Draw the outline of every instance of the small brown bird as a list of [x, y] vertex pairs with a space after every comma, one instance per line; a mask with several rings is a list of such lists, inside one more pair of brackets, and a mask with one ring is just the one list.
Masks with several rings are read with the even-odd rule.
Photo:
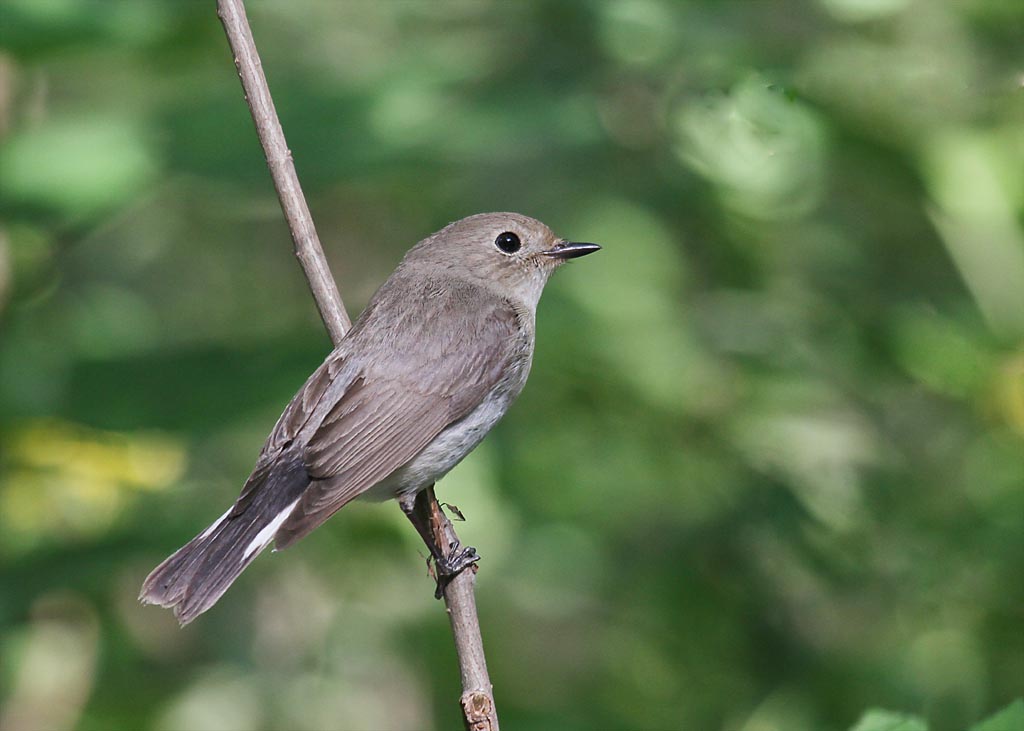
[[[503, 415], [525, 385], [534, 352], [536, 306], [549, 276], [567, 260], [599, 250], [598, 244], [568, 242], [555, 236], [542, 222], [517, 213], [487, 213], [459, 220], [415, 245], [372, 298], [354, 326], [290, 402], [270, 434], [238, 499], [220, 518], [157, 567], [144, 581], [140, 601], [172, 608], [183, 625], [211, 607], [272, 539], [279, 551], [308, 534], [348, 502], [360, 496], [380, 499], [397, 498], [410, 518], [414, 496], [447, 473], [476, 446]], [[477, 559], [473, 549], [465, 549], [448, 561], [439, 561], [439, 569], [452, 575]]]

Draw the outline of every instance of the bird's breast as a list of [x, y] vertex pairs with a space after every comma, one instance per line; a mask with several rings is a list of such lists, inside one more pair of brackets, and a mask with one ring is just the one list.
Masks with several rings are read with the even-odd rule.
[[371, 500], [385, 500], [424, 489], [439, 480], [452, 469], [471, 451], [475, 448], [502, 417], [524, 386], [531, 362], [527, 358], [489, 392], [482, 402], [464, 417], [445, 428], [415, 457], [365, 493], [364, 498]]

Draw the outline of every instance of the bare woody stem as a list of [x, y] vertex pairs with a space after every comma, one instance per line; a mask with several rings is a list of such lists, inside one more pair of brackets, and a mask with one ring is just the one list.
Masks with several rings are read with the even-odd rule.
[[[465, 727], [470, 731], [498, 731], [498, 722], [492, 687], [489, 678], [477, 614], [474, 591], [477, 566], [475, 564], [443, 584], [443, 593], [452, 627], [459, 663], [463, 692], [460, 699]], [[429, 525], [437, 546], [447, 559], [453, 548], [459, 546], [459, 540], [450, 521], [441, 509], [432, 486], [416, 495], [414, 509], [422, 522]]]
[[[250, 110], [294, 244], [296, 255], [303, 269], [323, 321], [335, 346], [341, 341], [351, 324], [330, 271], [295, 170], [294, 164], [275, 109], [249, 25], [242, 0], [217, 0], [218, 15], [224, 27]], [[461, 573], [448, 582], [443, 593], [450, 619], [460, 666], [463, 691], [460, 701], [465, 725], [470, 731], [499, 731], [491, 684], [487, 671], [474, 595], [475, 568]], [[436, 544], [446, 551], [459, 543], [454, 529], [437, 502], [431, 487], [416, 497], [416, 509], [430, 516], [430, 523]]]
[[341, 341], [351, 324], [330, 271], [296, 173], [293, 161], [282, 130], [241, 0], [218, 0], [218, 14], [224, 27], [250, 110], [293, 241], [296, 255], [304, 271], [322, 319], [335, 346]]

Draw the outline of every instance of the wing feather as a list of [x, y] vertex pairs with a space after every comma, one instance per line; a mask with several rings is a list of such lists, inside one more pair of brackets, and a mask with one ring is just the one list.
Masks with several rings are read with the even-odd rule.
[[[390, 331], [387, 351], [379, 358], [366, 363], [316, 429], [305, 448], [304, 461], [313, 481], [274, 539], [277, 547], [281, 549], [315, 529], [337, 510], [413, 459], [444, 429], [470, 412], [500, 380], [510, 358], [523, 355], [509, 345], [522, 337], [522, 325], [514, 305], [479, 291], [473, 293], [480, 306], [461, 317], [435, 317], [406, 318], [399, 329]], [[424, 291], [424, 296], [437, 297], [436, 289]], [[436, 301], [423, 310], [437, 312]], [[468, 296], [463, 291], [453, 296]]]
[[243, 513], [254, 497], [254, 493], [265, 483], [267, 476], [307, 423], [339, 374], [345, 359], [341, 350], [334, 350], [309, 377], [303, 386], [286, 407], [261, 449], [252, 473], [246, 482], [230, 514], [236, 516]]

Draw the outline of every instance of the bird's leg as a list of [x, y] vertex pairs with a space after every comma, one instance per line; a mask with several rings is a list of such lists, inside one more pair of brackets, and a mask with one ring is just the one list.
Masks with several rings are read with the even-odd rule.
[[407, 494], [399, 497], [398, 502], [403, 512], [417, 531], [435, 561], [439, 562], [444, 559], [430, 526], [429, 514], [425, 516], [417, 509], [416, 500], [417, 494]]
[[398, 498], [400, 506], [421, 537], [430, 552], [437, 570], [438, 589], [436, 594], [439, 599], [443, 588], [452, 578], [477, 562], [480, 558], [475, 548], [461, 546], [452, 526], [438, 504], [432, 486], [415, 494], [403, 495]]

